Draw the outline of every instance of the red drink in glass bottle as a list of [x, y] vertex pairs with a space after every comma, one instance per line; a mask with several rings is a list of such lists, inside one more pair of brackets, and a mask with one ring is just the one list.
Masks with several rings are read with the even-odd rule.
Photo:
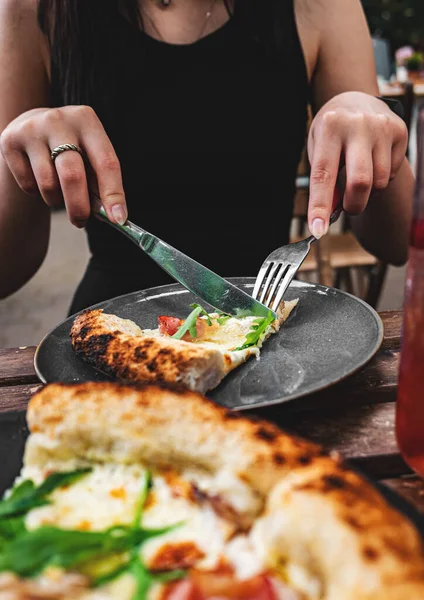
[[403, 457], [410, 467], [424, 478], [424, 108], [419, 113], [418, 138], [417, 177], [413, 219], [405, 291], [403, 328], [396, 417], [396, 432], [398, 444]]

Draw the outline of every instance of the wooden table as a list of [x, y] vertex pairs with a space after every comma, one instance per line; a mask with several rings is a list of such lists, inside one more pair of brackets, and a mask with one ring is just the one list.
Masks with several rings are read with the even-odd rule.
[[[262, 417], [270, 419], [287, 429], [320, 443], [330, 450], [336, 450], [372, 477], [385, 483], [406, 498], [424, 514], [424, 482], [412, 474], [398, 452], [394, 431], [396, 390], [402, 316], [402, 312], [386, 312], [381, 314], [385, 331], [384, 342], [376, 357], [362, 370], [340, 383], [326, 390], [292, 402], [268, 409], [254, 412]], [[33, 393], [41, 387], [33, 367], [34, 347], [11, 349], [0, 349], [0, 416], [7, 419], [15, 411], [25, 410], [28, 401]]]
[[[404, 95], [404, 89], [401, 83], [381, 83], [379, 86], [380, 93], [382, 96], [397, 97]], [[414, 93], [417, 98], [424, 98], [424, 79], [419, 79], [413, 82], [414, 86]]]

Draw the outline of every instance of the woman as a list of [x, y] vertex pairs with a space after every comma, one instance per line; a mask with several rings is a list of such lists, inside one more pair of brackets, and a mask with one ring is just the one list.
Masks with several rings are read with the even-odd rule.
[[[110, 219], [122, 224], [126, 216], [224, 276], [255, 275], [266, 254], [288, 241], [296, 171], [304, 141], [309, 100], [315, 115], [308, 138], [308, 151], [311, 164], [311, 188], [308, 218], [309, 228], [318, 238], [326, 233], [337, 178], [344, 191], [344, 208], [355, 217], [355, 231], [364, 247], [385, 261], [400, 265], [406, 260], [413, 177], [405, 156], [407, 137], [405, 125], [378, 96], [371, 41], [359, 0], [124, 0], [3, 0], [0, 9], [0, 120], [2, 160], [0, 174], [0, 292], [3, 297], [15, 291], [35, 273], [45, 257], [49, 234], [49, 207], [64, 202], [71, 222], [78, 227], [86, 227], [92, 258], [72, 303], [71, 313], [102, 300], [138, 289], [171, 282], [161, 269], [120, 234], [90, 216], [89, 189], [96, 187]], [[63, 144], [72, 144], [83, 151], [64, 150]]]

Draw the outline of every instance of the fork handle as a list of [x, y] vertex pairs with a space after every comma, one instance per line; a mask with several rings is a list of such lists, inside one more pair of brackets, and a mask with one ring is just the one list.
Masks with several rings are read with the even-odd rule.
[[333, 211], [330, 216], [329, 223], [331, 225], [335, 223], [339, 218], [343, 210], [343, 199], [341, 199], [336, 205], [335, 209]]

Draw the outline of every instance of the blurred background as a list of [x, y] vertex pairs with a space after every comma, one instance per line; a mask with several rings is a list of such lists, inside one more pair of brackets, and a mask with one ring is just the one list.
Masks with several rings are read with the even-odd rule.
[[[36, 275], [20, 290], [10, 297], [0, 302], [0, 347], [16, 347], [37, 344], [54, 327], [66, 317], [72, 295], [84, 271], [89, 255], [84, 231], [78, 230], [70, 225], [63, 210], [52, 212], [52, 226], [50, 246], [46, 260]], [[419, 103], [424, 102], [424, 0], [362, 0], [372, 36], [376, 66], [381, 95], [397, 98], [403, 102], [405, 110], [405, 119], [410, 131], [409, 158], [414, 168], [415, 162], [415, 126]], [[349, 219], [346, 217], [331, 229], [331, 233], [314, 246], [314, 250], [305, 262], [299, 278], [339, 287], [364, 299], [379, 310], [402, 308], [405, 268], [393, 268], [381, 263], [362, 250], [351, 233]], [[298, 187], [293, 218], [292, 240], [307, 236], [306, 215], [308, 196], [308, 167], [306, 156], [299, 168]]]

